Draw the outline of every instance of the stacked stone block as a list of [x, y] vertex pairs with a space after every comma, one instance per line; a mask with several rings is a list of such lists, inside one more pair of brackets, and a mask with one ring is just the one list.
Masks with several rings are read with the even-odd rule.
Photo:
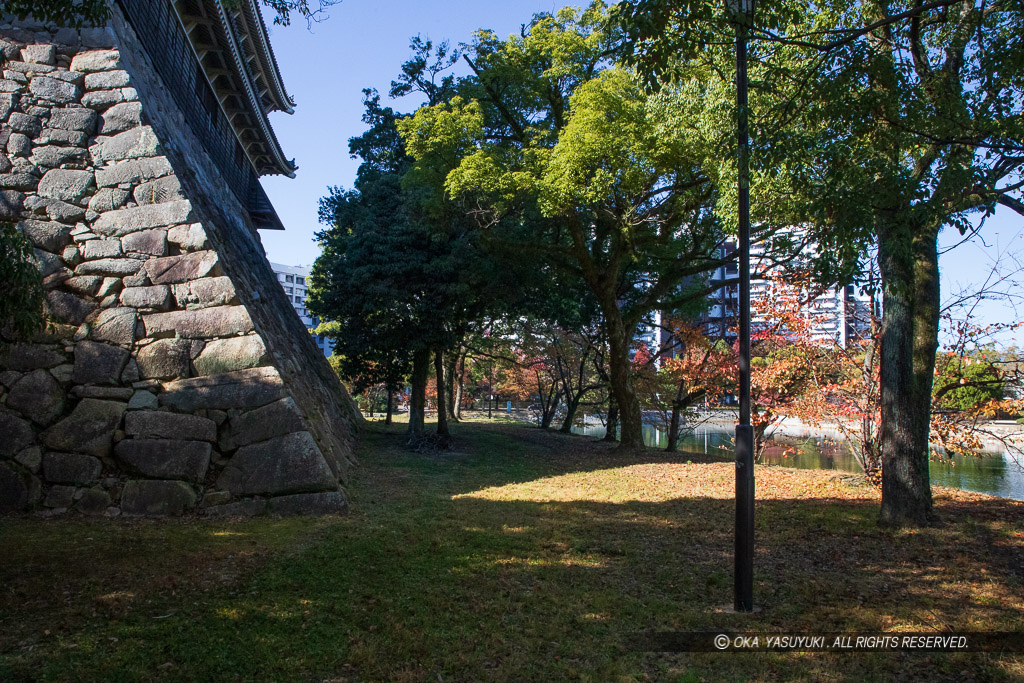
[[[265, 306], [254, 312], [265, 275], [248, 249], [246, 262], [227, 229], [216, 224], [225, 206], [202, 208], [211, 195], [185, 190], [175, 167], [191, 175], [180, 141], [168, 145], [155, 130], [120, 52], [113, 28], [76, 31], [0, 28], [0, 48], [7, 59], [0, 87], [0, 213], [30, 240], [46, 289], [51, 325], [35, 340], [0, 347], [0, 511], [38, 510], [51, 515], [71, 510], [90, 515], [177, 515], [196, 511], [207, 515], [344, 511], [347, 499], [339, 485], [350, 457], [351, 408], [324, 405], [324, 400], [349, 400], [340, 387], [309, 389], [326, 380], [321, 368], [302, 373], [308, 352], [289, 335], [298, 328]], [[283, 296], [275, 282], [267, 282], [266, 296]], [[166, 128], [164, 140], [184, 133]], [[330, 427], [316, 423], [333, 416]], [[174, 162], [165, 152], [177, 150]]]

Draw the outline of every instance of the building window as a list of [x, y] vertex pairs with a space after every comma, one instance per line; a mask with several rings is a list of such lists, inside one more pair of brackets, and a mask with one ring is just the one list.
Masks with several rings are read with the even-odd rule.
[[305, 278], [303, 277], [298, 277], [297, 279], [297, 283], [303, 285], [305, 285]]
[[290, 275], [286, 275], [285, 280], [290, 283], [294, 283], [294, 276]]

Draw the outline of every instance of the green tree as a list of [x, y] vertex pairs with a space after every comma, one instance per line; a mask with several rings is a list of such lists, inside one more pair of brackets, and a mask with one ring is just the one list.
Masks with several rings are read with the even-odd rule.
[[597, 3], [582, 11], [571, 8], [537, 16], [521, 35], [502, 41], [490, 32], [480, 32], [464, 56], [474, 74], [455, 85], [460, 95], [445, 103], [421, 109], [399, 126], [417, 168], [437, 168], [441, 156], [449, 169], [443, 181], [448, 196], [473, 210], [490, 232], [509, 242], [518, 239], [523, 249], [553, 268], [583, 282], [597, 303], [607, 339], [610, 380], [621, 423], [621, 446], [625, 449], [642, 448], [641, 412], [629, 362], [630, 344], [643, 317], [654, 309], [674, 310], [702, 298], [705, 283], [699, 278], [722, 263], [716, 250], [726, 237], [713, 211], [716, 188], [703, 171], [687, 136], [661, 122], [658, 103], [645, 93], [632, 73], [609, 62], [611, 38], [605, 30], [603, 5]]
[[110, 9], [106, 0], [5, 0], [2, 4], [3, 12], [11, 14], [22, 20], [31, 15], [40, 21], [78, 28], [102, 24], [110, 17]]
[[364, 122], [370, 127], [363, 134], [350, 140], [350, 153], [362, 159], [353, 190], [334, 188], [320, 202], [320, 221], [329, 227], [316, 234], [322, 250], [312, 269], [308, 305], [311, 312], [335, 323], [328, 332], [345, 361], [343, 368], [349, 378], [366, 373], [371, 367], [377, 370], [371, 375], [380, 381], [396, 382], [411, 363], [412, 396], [410, 419], [410, 439], [419, 440], [424, 434], [425, 392], [435, 325], [422, 285], [428, 281], [425, 268], [430, 255], [430, 235], [422, 224], [410, 220], [409, 206], [403, 199], [402, 180], [410, 165], [395, 126], [396, 112], [381, 105], [378, 93], [366, 90]]
[[0, 223], [0, 285], [5, 293], [0, 299], [0, 339], [20, 339], [28, 337], [42, 328], [44, 324], [44, 305], [45, 299], [41, 274], [34, 264], [32, 248], [25, 237], [10, 223]]
[[[523, 280], [502, 253], [488, 244], [474, 217], [450, 200], [442, 189], [452, 151], [440, 145], [424, 155], [428, 162], [413, 164], [397, 131], [404, 118], [381, 105], [377, 93], [366, 91], [366, 121], [369, 130], [349, 142], [352, 153], [363, 159], [353, 190], [334, 189], [321, 201], [321, 221], [332, 226], [317, 235], [324, 250], [313, 269], [314, 293], [310, 309], [327, 319], [339, 321], [342, 346], [359, 359], [385, 352], [396, 359], [403, 349], [411, 355], [411, 387], [410, 441], [415, 444], [423, 439], [426, 382], [433, 365], [439, 404], [437, 432], [443, 446], [449, 438], [447, 422], [455, 407], [446, 394], [457, 387], [445, 377], [454, 374], [462, 343], [474, 322], [503, 307], [522, 290]], [[446, 43], [439, 46], [413, 39], [414, 57], [403, 66], [402, 76], [393, 85], [393, 93], [422, 92], [430, 102], [448, 97], [450, 81], [437, 75], [451, 63]]]
[[[883, 294], [881, 373], [882, 521], [897, 525], [921, 525], [930, 521], [932, 508], [928, 472], [929, 417], [939, 324], [938, 234], [944, 228], [972, 231], [978, 218], [992, 214], [997, 204], [1023, 214], [1020, 174], [1024, 167], [1024, 14], [1014, 0], [938, 0], [934, 2], [861, 0], [824, 7], [807, 3], [767, 2], [760, 6], [754, 30], [754, 162], [767, 189], [779, 189], [777, 207], [770, 201], [758, 208], [763, 215], [788, 213], [785, 219], [806, 225], [821, 247], [818, 274], [823, 280], [848, 278], [855, 272], [857, 256], [877, 239]], [[717, 4], [700, 0], [635, 0], [622, 4], [621, 18], [634, 59], [654, 78], [684, 78], [690, 64], [715, 62], [725, 87], [733, 72], [722, 51], [701, 53], [699, 41], [728, 46], [729, 23]]]
[[358, 394], [378, 385], [383, 385], [386, 396], [386, 424], [391, 424], [394, 398], [403, 386], [411, 370], [411, 356], [400, 326], [402, 321], [387, 311], [377, 311], [376, 314], [354, 315], [344, 319], [321, 323], [313, 332], [329, 337], [334, 344], [334, 354], [337, 358], [333, 366], [338, 374], [351, 385], [352, 392]]
[[1004, 371], [989, 359], [990, 354], [993, 358], [999, 357], [995, 349], [987, 349], [988, 353], [982, 350], [966, 356], [954, 353], [939, 354], [936, 365], [933, 393], [936, 407], [961, 411], [979, 411], [992, 402], [1002, 401], [1006, 396]]

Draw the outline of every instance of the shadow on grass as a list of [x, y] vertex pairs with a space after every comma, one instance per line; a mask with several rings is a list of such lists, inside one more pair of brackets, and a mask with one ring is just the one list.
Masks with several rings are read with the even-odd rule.
[[[149, 592], [114, 616], [97, 609], [98, 592], [112, 587], [84, 569], [70, 598], [51, 594], [47, 632], [24, 628], [16, 605], [7, 603], [0, 621], [0, 679], [152, 680], [608, 680], [649, 678], [653, 680], [964, 680], [1013, 680], [1022, 675], [1022, 659], [985, 655], [917, 656], [894, 653], [665, 654], [630, 651], [626, 638], [637, 631], [776, 630], [797, 631], [1014, 630], [1024, 617], [1020, 568], [1024, 566], [1019, 505], [994, 499], [937, 502], [951, 522], [941, 528], [899, 533], [877, 527], [875, 500], [815, 497], [759, 500], [754, 597], [762, 613], [733, 616], [718, 609], [731, 602], [733, 502], [720, 492], [730, 465], [700, 465], [694, 456], [647, 453], [626, 457], [557, 435], [549, 447], [524, 430], [458, 425], [456, 453], [425, 457], [402, 450], [399, 430], [367, 430], [349, 518], [327, 522], [299, 552], [281, 553], [239, 580], [207, 587], [134, 584], [131, 576], [121, 589]], [[275, 520], [195, 525], [195, 553], [211, 538], [238, 541], [282, 531]], [[766, 473], [765, 482], [815, 480], [815, 473]], [[4, 564], [1, 578], [9, 591], [22, 580], [17, 564]], [[689, 485], [696, 493], [645, 500]], [[74, 555], [55, 553], [54, 563], [74, 561]], [[35, 570], [60, 575], [60, 564]]]
[[[731, 454], [716, 455], [681, 451], [672, 454], [651, 447], [636, 453], [620, 453], [617, 449], [618, 444], [583, 435], [563, 434], [553, 430], [543, 430], [531, 425], [474, 422], [450, 424], [453, 445], [451, 450], [426, 454], [413, 452], [405, 447], [406, 425], [371, 424], [360, 436], [359, 454], [371, 453], [390, 469], [396, 467], [450, 481], [451, 486], [457, 488], [453, 493], [467, 493], [482, 487], [529, 481], [538, 477], [580, 472], [624, 465], [678, 463], [724, 463], [733, 461]], [[428, 432], [434, 425], [427, 424]]]
[[[165, 589], [112, 620], [89, 614], [88, 602], [49, 635], [21, 633], [22, 644], [5, 639], [0, 679], [11, 680], [46, 678], [93, 680], [173, 679], [186, 680], [338, 678], [356, 680], [560, 680], [588, 675], [599, 681], [621, 676], [661, 676], [689, 670], [718, 679], [750, 680], [769, 665], [777, 679], [862, 680], [896, 674], [908, 665], [907, 657], [895, 654], [847, 655], [838, 673], [835, 654], [647, 655], [625, 649], [627, 635], [640, 630], [744, 630], [837, 631], [1013, 629], [1024, 615], [1020, 602], [1002, 602], [1021, 585], [1007, 577], [1005, 563], [976, 539], [927, 533], [897, 538], [873, 526], [871, 505], [815, 501], [761, 503], [755, 594], [762, 612], [752, 616], [728, 615], [716, 609], [731, 602], [731, 501], [690, 498], [657, 503], [531, 502], [462, 498], [424, 507], [420, 516], [386, 517], [387, 524], [339, 524], [303, 554], [274, 561], [243, 583], [204, 593]], [[993, 676], [1010, 674], [995, 657], [917, 658], [916, 677], [956, 679], [963, 668]]]

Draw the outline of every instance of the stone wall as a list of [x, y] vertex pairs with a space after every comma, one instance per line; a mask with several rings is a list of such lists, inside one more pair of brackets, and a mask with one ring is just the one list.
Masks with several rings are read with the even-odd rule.
[[205, 154], [153, 70], [138, 39], [116, 9], [110, 27], [77, 31], [0, 24], [0, 48], [8, 60], [0, 84], [0, 215], [14, 221], [33, 244], [47, 292], [51, 326], [37, 339], [0, 348], [0, 509], [115, 515], [240, 514], [344, 511], [348, 503], [343, 489], [358, 412], [299, 320], [273, 274], [248, 215]]

